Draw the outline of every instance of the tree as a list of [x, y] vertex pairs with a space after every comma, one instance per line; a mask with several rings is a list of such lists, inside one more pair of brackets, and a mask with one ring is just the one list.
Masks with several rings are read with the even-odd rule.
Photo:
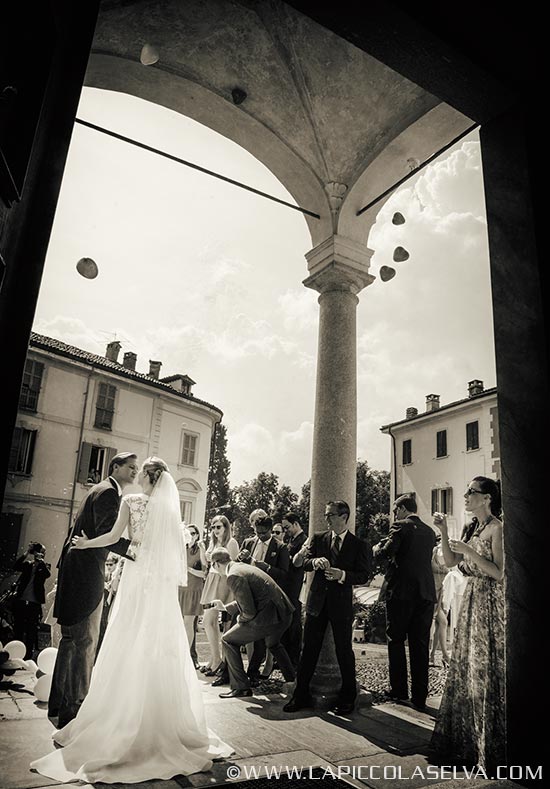
[[298, 511], [297, 513], [304, 532], [308, 533], [309, 527], [310, 500], [311, 494], [311, 480], [310, 480], [302, 486], [301, 496], [298, 505]]
[[389, 513], [390, 499], [390, 474], [386, 471], [371, 470], [366, 461], [357, 461], [356, 513], [356, 533], [359, 538], [370, 540], [369, 532], [374, 516], [380, 513]]
[[231, 491], [229, 482], [230, 462], [227, 456], [227, 427], [219, 422], [215, 427], [212, 441], [207, 488], [206, 511], [207, 520], [219, 512], [223, 513], [231, 503]]
[[277, 492], [275, 499], [275, 503], [272, 514], [273, 522], [278, 523], [282, 522], [284, 515], [290, 511], [295, 511], [298, 500], [298, 495], [287, 485], [281, 484]]

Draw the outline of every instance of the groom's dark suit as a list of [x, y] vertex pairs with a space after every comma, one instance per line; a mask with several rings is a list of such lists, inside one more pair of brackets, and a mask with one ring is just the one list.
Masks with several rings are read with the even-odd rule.
[[313, 536], [303, 566], [305, 571], [312, 571], [314, 558], [326, 557], [332, 566], [345, 571], [345, 582], [328, 581], [323, 570], [317, 569], [313, 578], [306, 603], [306, 616], [303, 639], [303, 647], [297, 674], [297, 683], [293, 698], [300, 703], [308, 699], [310, 682], [316, 667], [328, 623], [332, 626], [336, 654], [341, 674], [342, 681], [338, 703], [345, 705], [354, 704], [356, 695], [355, 660], [352, 644], [352, 586], [367, 583], [370, 566], [370, 558], [367, 545], [347, 530], [336, 560], [331, 552], [334, 533], [330, 530]]
[[110, 550], [124, 555], [130, 541], [122, 537], [114, 546], [77, 550], [72, 548], [72, 538], [85, 532], [86, 536], [91, 539], [109, 532], [114, 524], [118, 515], [121, 497], [116, 482], [110, 477], [91, 488], [82, 503], [76, 517], [74, 525], [63, 547], [58, 566], [58, 575], [54, 614], [61, 626], [62, 636], [53, 676], [49, 702], [49, 713], [52, 717], [58, 714], [60, 725], [64, 725], [74, 717], [87, 693], [97, 646], [104, 595], [105, 559]]
[[411, 695], [413, 703], [421, 707], [425, 704], [428, 688], [429, 637], [436, 597], [435, 585], [431, 562], [436, 539], [434, 530], [413, 513], [406, 518], [394, 522], [386, 539], [375, 548], [376, 554], [388, 556], [390, 562], [381, 591], [379, 600], [386, 600], [389, 671], [392, 696], [403, 699], [408, 698], [408, 687], [405, 640], [408, 639], [411, 676]]

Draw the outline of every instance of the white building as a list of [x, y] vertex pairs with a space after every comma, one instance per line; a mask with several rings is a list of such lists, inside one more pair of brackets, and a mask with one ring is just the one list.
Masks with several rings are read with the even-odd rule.
[[136, 353], [125, 352], [122, 364], [117, 361], [121, 347], [118, 341], [109, 343], [105, 358], [47, 337], [32, 333], [11, 450], [10, 467], [0, 531], [0, 563], [5, 567], [13, 562], [13, 555], [34, 539], [46, 544], [48, 561], [55, 566], [68, 530], [82, 500], [93, 483], [105, 477], [110, 460], [119, 451], [133, 451], [140, 460], [155, 454], [166, 460], [176, 481], [180, 495], [182, 519], [202, 526], [205, 515], [208, 472], [213, 431], [223, 414], [218, 408], [194, 396], [191, 392], [194, 381], [186, 375], [177, 374], [159, 380], [160, 362], [150, 361], [148, 374], [136, 372]]
[[477, 474], [500, 479], [500, 460], [497, 400], [496, 388], [484, 390], [482, 381], [475, 380], [468, 383], [468, 398], [440, 406], [439, 394], [427, 394], [425, 413], [418, 413], [417, 408], [406, 408], [406, 419], [382, 426], [381, 431], [392, 437], [391, 481], [391, 502], [402, 493], [415, 492], [419, 517], [431, 525], [433, 511], [445, 512], [448, 517], [450, 535], [459, 537], [465, 520], [463, 494], [469, 481]]

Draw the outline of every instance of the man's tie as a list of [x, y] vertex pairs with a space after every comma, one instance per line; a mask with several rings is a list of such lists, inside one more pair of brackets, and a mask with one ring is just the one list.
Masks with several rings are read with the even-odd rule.
[[331, 566], [335, 566], [339, 555], [341, 544], [341, 539], [340, 535], [336, 535], [331, 548]]

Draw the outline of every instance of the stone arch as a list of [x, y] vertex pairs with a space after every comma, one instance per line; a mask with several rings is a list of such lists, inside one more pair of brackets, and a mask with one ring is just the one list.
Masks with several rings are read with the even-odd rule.
[[126, 93], [173, 110], [202, 124], [235, 142], [249, 152], [272, 172], [293, 197], [297, 205], [319, 215], [320, 220], [303, 213], [314, 246], [331, 234], [331, 218], [328, 199], [320, 179], [309, 165], [279, 137], [262, 122], [243, 112], [213, 91], [185, 77], [173, 74], [160, 68], [149, 69], [136, 62], [118, 56], [96, 53], [91, 55], [85, 82], [86, 86]]

